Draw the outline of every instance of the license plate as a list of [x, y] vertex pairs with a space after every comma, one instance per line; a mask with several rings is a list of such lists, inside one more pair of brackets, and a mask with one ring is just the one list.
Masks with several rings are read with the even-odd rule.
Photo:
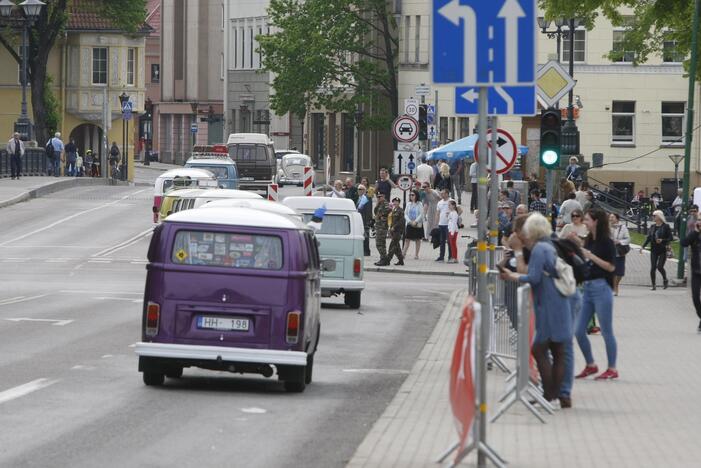
[[200, 329], [209, 329], [225, 331], [249, 331], [250, 322], [249, 319], [205, 316], [198, 316], [197, 321], [197, 327]]
[[298, 178], [300, 177], [300, 173], [295, 172], [292, 174], [294, 178]]
[[248, 181], [252, 181], [255, 179], [252, 177], [240, 177], [239, 180]]

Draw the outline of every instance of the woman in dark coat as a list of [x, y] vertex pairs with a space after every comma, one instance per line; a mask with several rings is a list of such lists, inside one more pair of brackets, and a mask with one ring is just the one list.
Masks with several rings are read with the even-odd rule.
[[664, 267], [667, 257], [667, 247], [672, 239], [672, 232], [664, 217], [664, 213], [659, 210], [653, 211], [653, 216], [655, 223], [650, 229], [647, 237], [643, 245], [640, 250], [641, 254], [646, 245], [650, 244], [651, 252], [650, 258], [651, 264], [650, 274], [651, 282], [651, 290], [656, 290], [656, 270], [659, 271], [663, 279], [663, 288], [667, 289], [668, 285], [668, 281]]

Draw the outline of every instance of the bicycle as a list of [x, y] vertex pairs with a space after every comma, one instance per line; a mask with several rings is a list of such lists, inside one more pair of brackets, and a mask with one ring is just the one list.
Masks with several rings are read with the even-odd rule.
[[121, 179], [121, 175], [119, 167], [119, 165], [116, 161], [112, 161], [110, 165], [110, 175], [113, 181], [114, 180], [119, 180]]

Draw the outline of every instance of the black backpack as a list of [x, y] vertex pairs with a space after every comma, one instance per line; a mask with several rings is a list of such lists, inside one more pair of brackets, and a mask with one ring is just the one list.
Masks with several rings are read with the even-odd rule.
[[560, 258], [561, 258], [572, 267], [576, 282], [579, 284], [588, 279], [590, 272], [590, 265], [585, 258], [578, 244], [569, 239], [552, 238], [552, 241]]
[[52, 143], [52, 139], [50, 139], [45, 148], [45, 152], [47, 157], [52, 160], [55, 158], [55, 151], [54, 147]]

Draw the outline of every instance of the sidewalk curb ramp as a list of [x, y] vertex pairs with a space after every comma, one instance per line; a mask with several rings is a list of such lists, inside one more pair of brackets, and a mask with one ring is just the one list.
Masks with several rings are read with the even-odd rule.
[[114, 181], [108, 179], [98, 178], [74, 178], [62, 179], [36, 188], [22, 193], [9, 199], [0, 201], [0, 208], [6, 207], [63, 190], [76, 187], [87, 186], [116, 185], [128, 185], [128, 182]]

